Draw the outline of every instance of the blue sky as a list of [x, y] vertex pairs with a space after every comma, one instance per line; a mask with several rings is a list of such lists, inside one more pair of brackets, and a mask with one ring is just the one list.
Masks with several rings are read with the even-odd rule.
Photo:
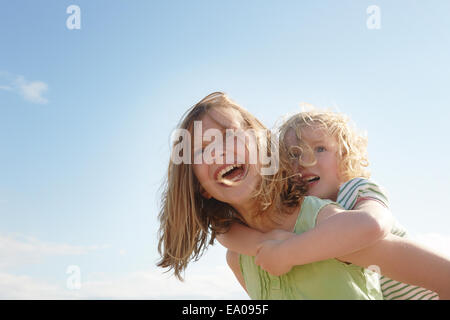
[[[216, 245], [198, 262], [188, 268], [184, 285], [156, 270], [159, 191], [168, 163], [170, 134], [185, 111], [211, 91], [224, 91], [270, 127], [284, 114], [297, 111], [301, 101], [346, 112], [369, 137], [369, 152], [373, 177], [388, 190], [394, 215], [414, 235], [433, 246], [450, 243], [448, 208], [445, 201], [450, 180], [448, 139], [450, 66], [449, 3], [445, 1], [339, 1], [158, 1], [3, 1], [0, 7], [0, 214], [0, 261], [0, 297], [175, 298], [246, 298], [226, 267], [223, 249]], [[80, 266], [82, 283], [81, 290], [69, 290], [66, 285], [68, 265]], [[81, 30], [68, 30], [66, 8], [73, 4], [80, 6]], [[370, 15], [366, 11], [370, 5], [377, 5], [381, 11], [380, 29], [369, 29], [366, 23]]]

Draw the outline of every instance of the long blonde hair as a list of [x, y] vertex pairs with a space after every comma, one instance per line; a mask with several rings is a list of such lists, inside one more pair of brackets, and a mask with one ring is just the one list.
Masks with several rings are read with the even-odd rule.
[[[193, 171], [192, 165], [184, 163], [176, 164], [171, 160], [168, 167], [167, 178], [163, 185], [162, 200], [159, 216], [160, 224], [158, 250], [162, 258], [156, 265], [173, 271], [178, 280], [183, 280], [181, 274], [185, 269], [190, 261], [199, 259], [207, 247], [214, 242], [216, 234], [226, 232], [234, 220], [246, 224], [241, 215], [231, 205], [219, 201], [213, 198], [205, 199], [200, 193], [200, 185]], [[279, 170], [271, 176], [262, 176], [261, 182], [253, 194], [259, 207], [257, 211], [259, 217], [277, 222], [277, 215], [263, 215], [275, 206], [281, 213], [285, 213], [284, 208], [298, 206], [306, 192], [305, 186], [291, 181], [283, 161], [281, 162]], [[193, 122], [200, 119], [213, 108], [230, 108], [238, 112], [241, 116], [242, 125], [247, 129], [267, 130], [265, 126], [249, 112], [234, 102], [222, 92], [216, 92], [207, 96], [187, 111], [179, 124], [177, 128], [189, 130], [192, 134]], [[267, 151], [272, 153], [270, 130], [266, 143]], [[260, 152], [261, 145], [257, 143], [258, 152]]]

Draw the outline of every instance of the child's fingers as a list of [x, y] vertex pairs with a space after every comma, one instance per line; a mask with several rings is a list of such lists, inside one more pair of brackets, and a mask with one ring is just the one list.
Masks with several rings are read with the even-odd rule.
[[255, 264], [261, 267], [262, 267], [262, 264], [261, 251], [263, 248], [266, 242], [271, 241], [269, 240], [267, 241], [265, 241], [258, 245], [255, 257]]
[[256, 249], [255, 262], [256, 264], [256, 259], [257, 259], [260, 252], [263, 246], [263, 243], [262, 243], [258, 245]]
[[255, 258], [255, 264], [258, 266], [262, 267], [260, 259], [258, 255], [256, 255]]

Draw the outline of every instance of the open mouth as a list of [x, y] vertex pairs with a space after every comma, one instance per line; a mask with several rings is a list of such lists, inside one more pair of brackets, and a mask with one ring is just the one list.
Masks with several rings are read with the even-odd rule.
[[312, 183], [320, 180], [320, 177], [318, 176], [311, 176], [307, 177], [303, 180], [305, 181], [309, 184], [313, 184]]
[[234, 186], [240, 184], [242, 181], [246, 176], [248, 172], [248, 166], [247, 166], [243, 164], [237, 164], [233, 165], [230, 165], [226, 166], [219, 170], [216, 174], [216, 180], [220, 183], [227, 186]]

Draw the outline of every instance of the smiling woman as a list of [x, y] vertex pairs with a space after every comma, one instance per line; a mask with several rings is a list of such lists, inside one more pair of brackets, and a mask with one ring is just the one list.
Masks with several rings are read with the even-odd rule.
[[[259, 181], [258, 168], [258, 164], [252, 164], [247, 161], [249, 157], [247, 149], [243, 148], [236, 149], [233, 142], [231, 149], [228, 142], [225, 151], [221, 148], [214, 148], [216, 152], [212, 153], [214, 162], [204, 161], [202, 163], [193, 165], [194, 173], [200, 184], [200, 191], [203, 197], [209, 199], [213, 198], [217, 200], [231, 204], [234, 208], [241, 206], [242, 202], [246, 199], [250, 197], [250, 193], [255, 189]], [[200, 118], [203, 124], [203, 136], [210, 130], [214, 129], [217, 131], [230, 128], [223, 127], [228, 123], [231, 125], [234, 122], [227, 119], [236, 119], [236, 116], [226, 115], [226, 109], [222, 111], [212, 109]], [[241, 164], [235, 164], [235, 156], [245, 161]], [[241, 123], [236, 123], [237, 129], [241, 129]], [[236, 151], [244, 151], [244, 154], [241, 153], [239, 157]], [[208, 147], [216, 143], [210, 143], [205, 150], [212, 149]]]
[[[162, 204], [159, 217], [161, 224], [160, 230], [159, 251], [162, 256], [159, 266], [174, 269], [175, 275], [181, 279], [181, 273], [190, 261], [199, 257], [209, 244], [213, 242], [217, 232], [225, 232], [231, 222], [237, 220], [251, 222], [256, 226], [266, 230], [275, 225], [276, 215], [280, 214], [280, 210], [275, 212], [273, 208], [285, 208], [282, 213], [289, 212], [289, 208], [297, 205], [304, 191], [302, 185], [291, 185], [286, 178], [286, 171], [282, 169], [278, 170], [276, 145], [269, 130], [247, 111], [232, 101], [224, 93], [213, 93], [205, 98], [188, 111], [179, 125], [179, 129], [185, 129], [184, 134], [179, 136], [171, 152], [180, 155], [180, 146], [184, 139], [190, 143], [190, 137], [200, 135], [201, 139], [195, 138], [196, 141], [211, 141], [207, 133], [231, 130], [248, 132], [249, 139], [244, 140], [245, 148], [233, 148], [240, 138], [233, 137], [234, 143], [228, 144], [226, 149], [217, 148], [218, 139], [211, 143], [194, 145], [194, 153], [203, 157], [195, 159], [187, 156], [191, 151], [184, 148], [182, 158], [191, 162], [180, 162], [170, 161], [167, 179], [162, 196]], [[265, 154], [270, 157], [257, 157], [255, 162], [250, 161], [255, 152], [260, 155]], [[194, 132], [195, 128], [194, 124], [201, 120], [201, 131]], [[211, 155], [212, 162], [203, 161], [204, 153]], [[198, 147], [206, 151], [197, 154]], [[236, 163], [240, 157], [243, 163]]]
[[[159, 251], [162, 256], [158, 266], [174, 269], [175, 275], [181, 279], [181, 273], [192, 259], [198, 259], [202, 252], [207, 246], [210, 233], [209, 244], [213, 242], [217, 234], [228, 232], [231, 223], [237, 221], [264, 232], [276, 229], [303, 231], [313, 227], [314, 216], [326, 206], [328, 214], [336, 210], [329, 200], [314, 198], [304, 199], [305, 190], [303, 182], [291, 180], [284, 162], [272, 176], [263, 175], [260, 171], [262, 164], [258, 162], [254, 164], [248, 162], [248, 153], [243, 157], [246, 161], [242, 164], [235, 164], [235, 150], [225, 149], [215, 153], [213, 163], [169, 163], [169, 168], [166, 187], [163, 193], [163, 201], [159, 217], [161, 223], [160, 230]], [[379, 288], [370, 281], [366, 281], [366, 277], [370, 277], [362, 267], [346, 265], [336, 261], [323, 261], [307, 268], [296, 268], [287, 278], [273, 279], [283, 283], [283, 290], [274, 290], [276, 286], [269, 274], [260, 271], [251, 257], [242, 258], [242, 266], [243, 279], [240, 271], [232, 270], [252, 298], [261, 299], [283, 298], [288, 299], [322, 298], [349, 299], [379, 299], [381, 295]], [[218, 132], [228, 129], [266, 129], [259, 121], [242, 108], [235, 104], [225, 94], [215, 93], [205, 98], [188, 111], [180, 127], [192, 132], [194, 121], [202, 121], [202, 135], [211, 130]], [[257, 140], [257, 151], [270, 147], [270, 154], [274, 155], [271, 142]], [[268, 277], [272, 280], [264, 289], [260, 288], [261, 284]], [[322, 290], [317, 281], [324, 281], [331, 284]]]

